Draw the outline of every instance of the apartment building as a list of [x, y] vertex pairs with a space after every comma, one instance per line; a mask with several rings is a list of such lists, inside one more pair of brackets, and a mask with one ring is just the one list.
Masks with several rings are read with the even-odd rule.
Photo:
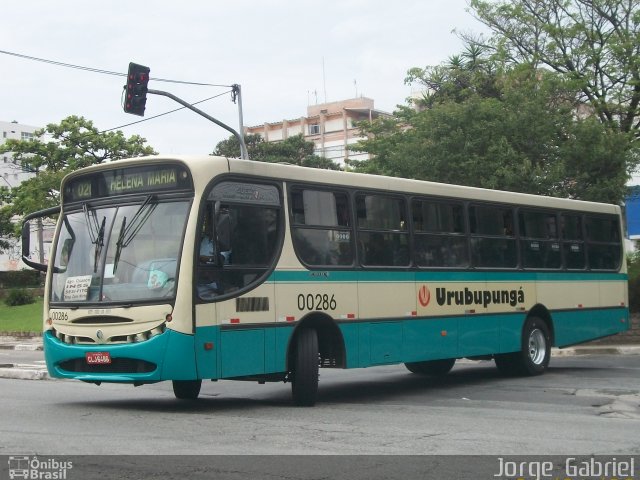
[[[16, 163], [12, 154], [8, 152], [0, 155], [0, 185], [11, 188], [17, 186], [25, 180], [33, 175], [23, 171], [20, 165]], [[34, 132], [40, 128], [33, 126], [21, 124], [15, 121], [11, 122], [0, 121], [0, 145], [11, 139], [23, 140], [33, 138]]]
[[364, 139], [355, 123], [365, 120], [371, 120], [383, 116], [391, 116], [388, 113], [375, 109], [373, 99], [362, 97], [308, 106], [306, 116], [295, 119], [276, 122], [271, 122], [256, 126], [245, 127], [245, 134], [260, 134], [265, 141], [272, 142], [282, 141], [291, 136], [303, 134], [305, 140], [315, 143], [315, 154], [332, 160], [343, 166], [351, 160], [365, 160], [369, 158], [369, 154], [361, 152], [354, 152], [349, 148], [354, 144]]

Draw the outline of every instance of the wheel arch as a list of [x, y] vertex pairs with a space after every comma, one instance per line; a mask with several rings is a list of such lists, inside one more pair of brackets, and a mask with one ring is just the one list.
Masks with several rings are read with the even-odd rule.
[[287, 348], [287, 369], [290, 370], [292, 365], [292, 357], [296, 342], [296, 337], [301, 330], [310, 328], [316, 330], [318, 338], [318, 344], [321, 363], [321, 367], [338, 368], [345, 368], [346, 364], [346, 353], [343, 335], [340, 329], [334, 319], [328, 315], [322, 312], [311, 312], [298, 321], [291, 336], [290, 336]]
[[528, 312], [527, 319], [531, 317], [537, 317], [544, 321], [549, 330], [551, 338], [551, 346], [555, 346], [555, 332], [553, 320], [550, 311], [542, 304], [537, 304]]

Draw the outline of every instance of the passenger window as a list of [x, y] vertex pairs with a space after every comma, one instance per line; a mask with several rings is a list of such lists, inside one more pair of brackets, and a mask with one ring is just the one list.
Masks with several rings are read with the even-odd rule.
[[407, 219], [405, 201], [400, 198], [378, 195], [369, 195], [361, 194], [356, 197], [358, 234], [358, 244], [361, 261], [365, 266], [408, 266], [410, 262]]
[[464, 225], [464, 210], [462, 204], [452, 204], [422, 200], [413, 200], [412, 205], [412, 215], [414, 232], [415, 260], [417, 265], [423, 267], [440, 267], [463, 268], [469, 265], [468, 248]]
[[541, 269], [559, 269], [562, 265], [562, 259], [561, 246], [558, 237], [558, 232], [557, 215], [553, 212], [534, 211], [522, 210], [519, 215], [519, 225], [520, 229], [522, 260], [524, 268]]
[[514, 234], [513, 209], [494, 205], [476, 205], [469, 208], [469, 215], [471, 239], [471, 248], [473, 265], [482, 268], [515, 268], [517, 264], [517, 255], [516, 242]]
[[587, 216], [585, 225], [587, 234], [587, 254], [590, 268], [598, 270], [617, 270], [621, 262], [621, 240], [619, 223], [617, 218], [613, 218], [596, 216]]
[[294, 247], [297, 254], [303, 263], [313, 266], [347, 266], [353, 264], [353, 245], [348, 196], [343, 192], [337, 192], [307, 189], [293, 189], [290, 197], [292, 232]]

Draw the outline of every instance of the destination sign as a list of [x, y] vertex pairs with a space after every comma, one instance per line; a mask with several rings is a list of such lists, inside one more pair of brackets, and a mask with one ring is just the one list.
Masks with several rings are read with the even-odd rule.
[[153, 165], [155, 166], [136, 167], [124, 169], [116, 169], [95, 173], [69, 181], [64, 188], [64, 202], [84, 201], [94, 198], [108, 197], [133, 194], [154, 193], [178, 190], [192, 190], [192, 183], [188, 172], [183, 166], [177, 165]]
[[106, 184], [108, 195], [115, 195], [133, 192], [160, 189], [172, 189], [177, 187], [177, 168], [165, 168], [165, 169], [136, 173], [125, 173], [113, 177]]

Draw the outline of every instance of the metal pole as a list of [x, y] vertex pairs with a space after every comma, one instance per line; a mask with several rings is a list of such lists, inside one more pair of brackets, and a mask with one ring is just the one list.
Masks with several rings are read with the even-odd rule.
[[[232, 128], [220, 121], [209, 115], [203, 111], [174, 95], [168, 92], [158, 90], [148, 89], [147, 93], [152, 94], [158, 95], [165, 96], [173, 100], [207, 119], [228, 131], [234, 135], [238, 140], [240, 144], [241, 148], [241, 154], [243, 146], [246, 152], [246, 146], [244, 146], [244, 141], [243, 136], [236, 131]], [[242, 158], [248, 158], [247, 156]]]
[[245, 159], [249, 159], [248, 152], [246, 145], [244, 141], [244, 134], [243, 115], [242, 104], [241, 87], [238, 83], [231, 86], [234, 90], [238, 103], [239, 127], [240, 134], [242, 139], [240, 142], [241, 158]]

